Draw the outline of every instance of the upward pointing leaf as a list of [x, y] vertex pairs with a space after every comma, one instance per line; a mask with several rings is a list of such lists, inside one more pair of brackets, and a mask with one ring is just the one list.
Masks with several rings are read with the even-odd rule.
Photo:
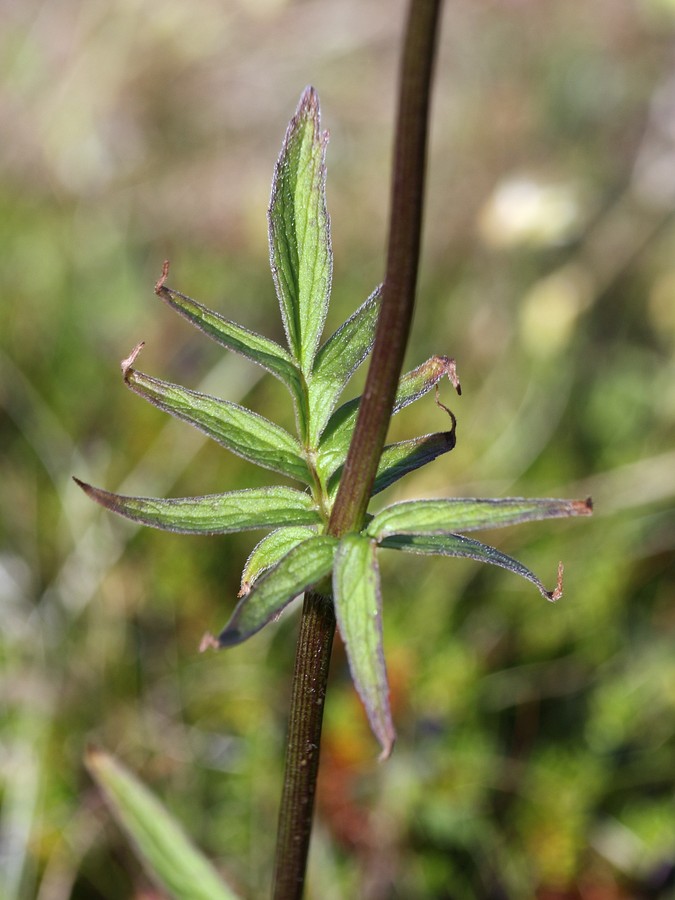
[[263, 467], [276, 471], [307, 484], [312, 481], [301, 446], [295, 438], [282, 428], [269, 420], [239, 405], [151, 377], [128, 366], [124, 373], [125, 382], [135, 392], [163, 410], [195, 426], [209, 437], [236, 454]]
[[310, 441], [315, 447], [342, 391], [354, 372], [372, 349], [380, 304], [381, 290], [380, 285], [350, 318], [343, 323], [320, 348], [316, 357], [309, 387], [310, 425]]
[[153, 879], [173, 897], [183, 900], [237, 900], [238, 896], [225, 885], [207, 859], [198, 851], [166, 809], [135, 776], [112, 757], [100, 750], [92, 749], [87, 752], [86, 765], [101, 789], [116, 819], [133, 841], [137, 851]]
[[329, 221], [325, 203], [325, 150], [329, 134], [320, 132], [320, 114], [318, 94], [309, 86], [302, 95], [295, 115], [289, 124], [275, 171], [268, 217], [271, 267], [290, 350], [303, 372], [309, 375], [324, 324], [330, 292], [332, 269]]
[[230, 350], [238, 353], [261, 366], [274, 375], [288, 387], [297, 404], [301, 395], [299, 372], [293, 360], [285, 349], [270, 339], [249, 330], [227, 319], [187, 296], [170, 288], [160, 279], [155, 289], [158, 296], [169, 306], [218, 343]]

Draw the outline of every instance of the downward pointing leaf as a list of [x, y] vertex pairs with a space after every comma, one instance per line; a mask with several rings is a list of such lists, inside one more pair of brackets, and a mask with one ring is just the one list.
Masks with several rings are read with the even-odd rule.
[[222, 881], [208, 860], [195, 848], [182, 829], [166, 810], [141, 782], [112, 757], [100, 750], [91, 750], [87, 753], [86, 766], [101, 789], [116, 819], [132, 840], [142, 861], [157, 884], [177, 900], [236, 900], [237, 896]]
[[228, 647], [242, 642], [255, 633], [276, 616], [297, 596], [318, 582], [330, 573], [338, 543], [336, 538], [324, 535], [305, 540], [287, 553], [280, 561], [257, 580], [250, 591], [239, 602], [230, 620], [218, 638], [219, 647]]
[[329, 222], [325, 202], [325, 153], [328, 137], [327, 132], [321, 133], [318, 94], [309, 86], [302, 95], [295, 115], [289, 124], [275, 170], [269, 214], [269, 236], [272, 271], [291, 354], [305, 374], [309, 376], [324, 324], [329, 298], [332, 270]]
[[481, 562], [492, 564], [506, 569], [532, 582], [546, 599], [554, 601], [562, 597], [562, 564], [558, 570], [558, 580], [555, 590], [548, 591], [534, 573], [517, 560], [492, 547], [470, 538], [455, 534], [435, 535], [397, 535], [388, 536], [382, 540], [381, 547], [395, 549], [425, 555], [427, 554], [469, 558]]
[[337, 624], [347, 653], [352, 678], [366, 710], [371, 727], [382, 747], [381, 760], [390, 755], [395, 738], [389, 703], [389, 694], [384, 657], [382, 623], [382, 604], [375, 542], [360, 534], [348, 534], [343, 537], [336, 555], [333, 576], [333, 589]]

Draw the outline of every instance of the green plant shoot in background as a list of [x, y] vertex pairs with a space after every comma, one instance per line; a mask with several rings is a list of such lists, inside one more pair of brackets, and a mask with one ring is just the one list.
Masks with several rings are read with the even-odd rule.
[[[233, 323], [167, 285], [168, 262], [156, 287], [157, 296], [215, 341], [266, 369], [287, 387], [295, 409], [296, 435], [242, 406], [157, 379], [134, 368], [142, 343], [121, 363], [125, 382], [133, 391], [165, 411], [193, 425], [228, 450], [295, 483], [196, 497], [169, 499], [121, 496], [77, 481], [90, 497], [109, 509], [139, 523], [170, 531], [209, 535], [263, 529], [269, 532], [253, 549], [243, 569], [239, 605], [217, 638], [207, 634], [201, 647], [225, 648], [244, 641], [277, 617], [294, 598], [311, 589], [325, 605], [332, 604], [353, 680], [385, 759], [390, 753], [395, 739], [383, 652], [382, 611], [378, 557], [381, 548], [419, 554], [464, 557], [500, 566], [531, 581], [548, 601], [562, 596], [562, 565], [554, 588], [549, 591], [525, 565], [465, 533], [542, 519], [590, 514], [590, 500], [538, 499], [424, 499], [396, 503], [365, 517], [362, 527], [336, 535], [330, 519], [356, 424], [361, 397], [338, 405], [343, 389], [373, 347], [383, 291], [378, 287], [326, 341], [321, 343], [330, 295], [332, 267], [330, 228], [325, 199], [325, 154], [328, 135], [321, 131], [318, 95], [307, 87], [287, 130], [275, 171], [269, 213], [270, 260], [288, 348]], [[460, 393], [454, 360], [444, 356], [434, 356], [399, 378], [392, 414], [435, 391], [436, 401], [450, 416], [450, 429], [386, 445], [379, 457], [371, 497], [455, 447], [456, 417], [439, 401], [439, 386], [445, 375]], [[117, 770], [98, 752], [90, 756], [90, 768], [114, 795], [109, 772]], [[155, 873], [161, 861], [150, 860]], [[172, 880], [156, 875], [165, 886]], [[204, 896], [179, 892], [176, 896]]]

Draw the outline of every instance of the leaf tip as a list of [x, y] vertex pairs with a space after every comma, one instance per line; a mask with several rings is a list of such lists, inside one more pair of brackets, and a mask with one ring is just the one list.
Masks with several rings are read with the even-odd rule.
[[378, 762], [385, 762], [390, 756], [394, 746], [396, 737], [395, 733], [392, 729], [391, 732], [387, 734], [385, 738], [380, 737], [380, 741], [382, 746], [382, 749], [378, 757]]
[[209, 632], [206, 632], [203, 636], [200, 642], [199, 647], [199, 652], [202, 653], [209, 649], [220, 649], [220, 645], [218, 640]]
[[561, 560], [558, 565], [556, 588], [550, 592], [546, 592], [545, 595], [549, 601], [554, 602], [563, 597], [563, 578], [564, 566]]
[[132, 371], [132, 366], [140, 352], [146, 344], [143, 340], [135, 346], [127, 357], [121, 361], [120, 366], [125, 381], [128, 382], [130, 374]]
[[226, 627], [215, 640], [214, 646], [218, 649], [224, 649], [241, 643], [245, 637], [237, 628], [230, 627]]
[[163, 261], [162, 273], [160, 277], [156, 282], [154, 290], [157, 295], [161, 295], [164, 288], [165, 283], [169, 273], [170, 261], [167, 259]]

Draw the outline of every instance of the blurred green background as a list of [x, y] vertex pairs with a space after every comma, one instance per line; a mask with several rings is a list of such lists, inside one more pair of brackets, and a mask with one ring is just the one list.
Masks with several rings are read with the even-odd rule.
[[[253, 329], [283, 338], [269, 270], [265, 215], [272, 170], [287, 122], [306, 83], [317, 86], [329, 130], [328, 194], [336, 262], [330, 330], [356, 308], [382, 278], [396, 76], [404, 7], [402, 0], [87, 0], [0, 2], [0, 332], [1, 550], [0, 895], [8, 900], [157, 898], [82, 767], [83, 751], [92, 742], [116, 754], [159, 794], [244, 897], [268, 895], [298, 608], [243, 646], [218, 655], [196, 652], [203, 631], [222, 627], [235, 603], [239, 573], [257, 535], [197, 539], [138, 529], [97, 509], [72, 484], [71, 475], [126, 493], [184, 495], [276, 482], [125, 391], [117, 364], [143, 338], [143, 369], [156, 376], [210, 391], [291, 425], [291, 408], [278, 383], [209, 342], [156, 300], [152, 290], [166, 256], [172, 260], [170, 284]], [[334, 653], [307, 898], [675, 898], [675, 449], [675, 69], [673, 0], [446, 0], [437, 74], [421, 284], [408, 368], [436, 353], [456, 356], [464, 393], [443, 392], [459, 419], [457, 449], [376, 499], [454, 495], [594, 496], [594, 519], [514, 528], [484, 538], [525, 562], [552, 586], [559, 558], [565, 561], [565, 597], [554, 607], [510, 573], [466, 562], [383, 555], [386, 649], [399, 739], [391, 760], [381, 765], [339, 648]], [[396, 439], [446, 426], [431, 398], [396, 418]]]

